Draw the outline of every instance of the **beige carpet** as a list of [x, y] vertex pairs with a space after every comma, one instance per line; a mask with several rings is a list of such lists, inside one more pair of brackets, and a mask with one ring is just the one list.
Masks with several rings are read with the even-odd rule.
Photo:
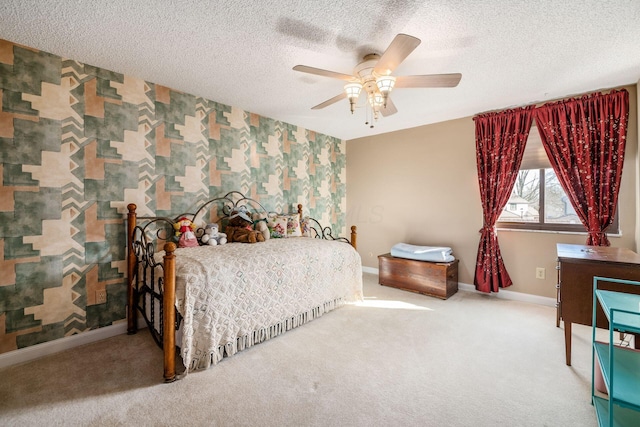
[[563, 329], [555, 327], [555, 309], [462, 291], [445, 301], [378, 285], [376, 275], [365, 274], [365, 303], [359, 306], [346, 306], [272, 340], [246, 350], [208, 370], [189, 374], [184, 380], [171, 384], [162, 384], [162, 354], [145, 330], [134, 336], [119, 336], [0, 371], [0, 426], [63, 425], [304, 426], [596, 426], [595, 415], [590, 402], [590, 327], [574, 326], [572, 368], [564, 364]]

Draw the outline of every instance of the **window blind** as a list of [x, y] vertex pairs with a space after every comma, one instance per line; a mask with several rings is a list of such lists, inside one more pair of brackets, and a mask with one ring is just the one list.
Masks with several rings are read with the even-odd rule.
[[520, 169], [532, 169], [551, 168], [546, 152], [544, 149], [536, 123], [534, 118], [526, 144], [522, 162]]

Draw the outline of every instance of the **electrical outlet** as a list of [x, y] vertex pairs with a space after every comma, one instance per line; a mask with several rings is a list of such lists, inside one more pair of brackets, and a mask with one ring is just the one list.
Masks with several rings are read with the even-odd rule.
[[96, 304], [102, 304], [107, 302], [107, 294], [105, 289], [101, 289], [103, 290], [96, 290], [95, 298], [96, 302]]
[[539, 279], [545, 279], [545, 268], [539, 267], [537, 267], [536, 270], [536, 278]]

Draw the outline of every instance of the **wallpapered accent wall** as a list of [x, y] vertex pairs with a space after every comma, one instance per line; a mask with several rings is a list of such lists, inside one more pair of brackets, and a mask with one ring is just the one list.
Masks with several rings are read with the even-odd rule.
[[[260, 201], [270, 211], [292, 211], [298, 202], [313, 216], [344, 231], [346, 162], [344, 141], [135, 78], [0, 40], [0, 354], [125, 320], [126, 276], [124, 215], [127, 203], [137, 203], [139, 215], [175, 215], [190, 210], [195, 204], [236, 189]], [[107, 291], [107, 303], [96, 304], [96, 290]]]

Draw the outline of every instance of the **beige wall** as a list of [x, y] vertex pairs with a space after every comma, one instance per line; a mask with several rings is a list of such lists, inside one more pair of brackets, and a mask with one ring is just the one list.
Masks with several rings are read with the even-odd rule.
[[[389, 252], [392, 245], [399, 242], [427, 245], [449, 245], [459, 260], [459, 282], [472, 284], [480, 229], [482, 225], [482, 212], [479, 195], [475, 154], [475, 129], [472, 117], [459, 119], [380, 135], [347, 141], [347, 224], [358, 225], [358, 251], [362, 257], [364, 266], [378, 268], [377, 255]], [[584, 244], [587, 235], [501, 231], [498, 234], [504, 260], [514, 283], [508, 290], [555, 298], [556, 242]], [[610, 237], [613, 246], [636, 248], [637, 157], [638, 147], [636, 85], [626, 87], [630, 94], [630, 120], [627, 149], [619, 202], [622, 237]], [[546, 267], [546, 280], [535, 279], [536, 267]]]

